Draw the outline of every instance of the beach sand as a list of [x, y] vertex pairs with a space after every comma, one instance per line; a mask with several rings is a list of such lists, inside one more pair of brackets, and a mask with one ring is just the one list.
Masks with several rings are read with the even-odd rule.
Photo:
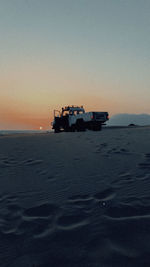
[[110, 128], [97, 132], [88, 131], [84, 132], [66, 133], [20, 134], [0, 137], [0, 267], [7, 267], [95, 267], [150, 266], [150, 136], [150, 127], [130, 127], [126, 128]]

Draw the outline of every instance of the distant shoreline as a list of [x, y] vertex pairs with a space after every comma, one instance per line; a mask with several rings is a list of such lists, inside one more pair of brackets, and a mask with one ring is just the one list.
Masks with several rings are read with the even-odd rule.
[[[54, 133], [54, 131], [52, 130], [47, 130], [43, 131], [39, 130], [0, 130], [0, 137], [11, 136], [17, 136], [24, 135], [22, 136], [29, 135], [40, 135]], [[103, 126], [102, 131], [107, 130], [116, 129], [132, 129], [137, 128], [135, 129], [140, 128], [150, 128], [150, 125], [146, 125], [142, 126], [138, 125], [129, 126], [128, 124], [128, 126], [124, 126], [120, 125], [121, 126], [115, 125], [117, 126], [113, 125], [115, 126]], [[86, 130], [89, 132], [92, 132], [90, 131]], [[61, 134], [60, 132], [58, 135]], [[101, 131], [99, 132], [100, 134], [101, 132]], [[73, 134], [75, 134], [74, 132]]]

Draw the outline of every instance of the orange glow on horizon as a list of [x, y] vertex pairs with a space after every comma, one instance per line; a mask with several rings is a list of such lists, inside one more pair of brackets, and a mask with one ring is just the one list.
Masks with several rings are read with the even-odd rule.
[[[86, 112], [91, 111], [106, 111], [109, 113], [109, 117], [117, 113], [139, 113], [139, 105], [137, 101], [134, 106], [134, 111], [130, 102], [125, 101], [124, 97], [120, 94], [118, 98], [114, 97], [112, 98], [110, 94], [106, 95], [101, 89], [102, 85], [97, 88], [95, 92], [91, 92], [88, 84], [73, 83], [73, 80], [72, 90], [67, 89], [62, 86], [58, 91], [56, 86], [51, 90], [43, 90], [40, 94], [37, 90], [37, 93], [27, 90], [21, 90], [13, 94], [6, 94], [1, 91], [0, 108], [0, 128], [5, 127], [5, 123], [7, 126], [7, 130], [9, 126], [10, 129], [15, 127], [18, 129], [28, 129], [39, 130], [41, 126], [43, 130], [51, 129], [51, 123], [53, 120], [53, 109], [61, 110], [62, 107], [70, 105], [74, 105], [83, 106]], [[109, 92], [109, 88], [105, 88], [105, 92]], [[120, 102], [120, 98], [124, 99], [124, 103]], [[85, 94], [85, 87], [87, 91]]]
[[[106, 100], [103, 99], [95, 96], [89, 95], [85, 96], [81, 95], [79, 99], [75, 93], [71, 99], [71, 95], [67, 98], [67, 102], [63, 101], [60, 105], [60, 100], [58, 100], [58, 105], [54, 105], [54, 104], [48, 109], [47, 105], [43, 103], [43, 109], [41, 104], [38, 109], [38, 103], [32, 105], [29, 105], [25, 106], [25, 103], [19, 102], [15, 105], [15, 104], [12, 100], [12, 104], [10, 100], [10, 98], [7, 102], [7, 105], [5, 105], [6, 102], [3, 102], [0, 108], [0, 112], [2, 116], [1, 115], [0, 121], [4, 123], [8, 123], [6, 124], [9, 125], [11, 130], [12, 125], [17, 125], [16, 127], [18, 128], [38, 130], [39, 130], [41, 126], [43, 130], [51, 129], [51, 123], [53, 120], [53, 110], [56, 109], [61, 110], [62, 107], [70, 105], [76, 105], [81, 106], [82, 104], [86, 112], [91, 111], [108, 111], [110, 115], [110, 107], [112, 108], [111, 103]], [[57, 99], [55, 99], [56, 103]]]
[[12, 127], [12, 125], [17, 125], [17, 128], [24, 129], [28, 129], [39, 130], [41, 126], [44, 129], [42, 130], [49, 129], [50, 127], [50, 117], [47, 117], [51, 114], [47, 114], [47, 116], [41, 116], [41, 113], [38, 117], [38, 114], [30, 113], [29, 115], [29, 112], [21, 111], [20, 110], [18, 107], [16, 109], [8, 108], [2, 109], [2, 107], [1, 106], [0, 111], [1, 115], [0, 122], [5, 124], [10, 125], [10, 130]]

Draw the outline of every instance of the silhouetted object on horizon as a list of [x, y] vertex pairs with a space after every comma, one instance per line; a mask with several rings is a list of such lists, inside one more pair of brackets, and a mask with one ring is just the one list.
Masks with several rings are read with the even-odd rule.
[[108, 112], [85, 112], [83, 106], [79, 107], [80, 106], [69, 106], [62, 108], [62, 109], [61, 113], [59, 110], [54, 110], [54, 119], [52, 123], [52, 129], [54, 129], [55, 133], [57, 133], [61, 131], [69, 132], [80, 131], [84, 131], [87, 129], [97, 131], [101, 130], [102, 125], [106, 122], [109, 118]]
[[133, 126], [138, 126], [133, 123], [131, 123], [127, 126], [135, 127]]

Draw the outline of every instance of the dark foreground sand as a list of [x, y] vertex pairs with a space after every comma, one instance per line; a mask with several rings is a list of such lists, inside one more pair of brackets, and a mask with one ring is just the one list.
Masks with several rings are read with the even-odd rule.
[[93, 132], [73, 133], [1, 136], [0, 141], [0, 267], [36, 267], [106, 267], [150, 266], [150, 127], [140, 128], [105, 129], [101, 132]]

